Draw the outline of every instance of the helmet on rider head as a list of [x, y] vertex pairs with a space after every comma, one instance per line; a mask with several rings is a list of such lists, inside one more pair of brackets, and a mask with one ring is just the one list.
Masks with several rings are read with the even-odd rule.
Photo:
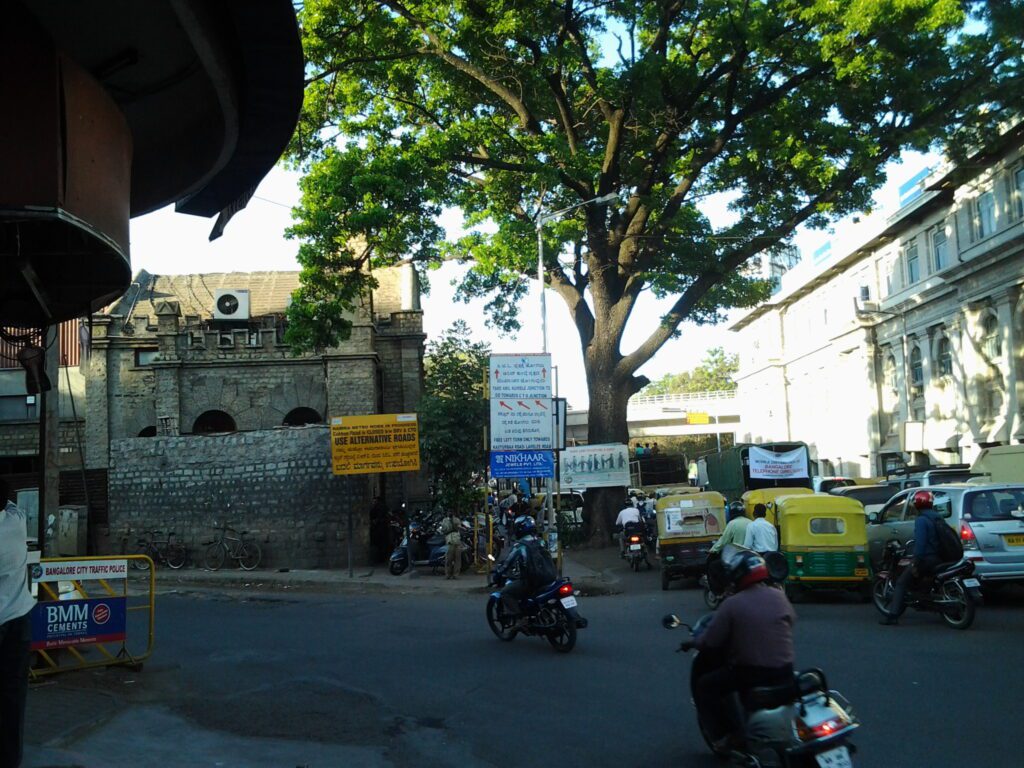
[[728, 545], [723, 549], [722, 562], [725, 567], [727, 577], [736, 592], [758, 583], [766, 581], [769, 577], [769, 571], [764, 557], [753, 551]]
[[743, 502], [739, 501], [733, 501], [728, 506], [728, 519], [731, 520], [741, 517], [745, 514], [745, 508]]
[[532, 536], [536, 534], [536, 524], [534, 518], [528, 515], [522, 515], [515, 519], [513, 525], [513, 532], [516, 539], [520, 539], [526, 536]]
[[914, 507], [920, 512], [934, 508], [934, 496], [932, 492], [925, 490], [919, 490], [914, 493], [911, 501]]

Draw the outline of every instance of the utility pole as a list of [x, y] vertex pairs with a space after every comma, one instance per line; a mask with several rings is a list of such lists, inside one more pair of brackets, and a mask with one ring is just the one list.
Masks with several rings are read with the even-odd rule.
[[46, 542], [47, 524], [51, 516], [56, 522], [59, 505], [59, 459], [60, 455], [59, 376], [60, 351], [59, 346], [59, 325], [53, 324], [45, 329], [42, 336], [42, 344], [44, 352], [44, 369], [46, 377], [54, 385], [51, 390], [42, 390], [37, 394], [39, 426], [39, 451], [38, 534], [38, 545], [41, 556], [47, 556]]

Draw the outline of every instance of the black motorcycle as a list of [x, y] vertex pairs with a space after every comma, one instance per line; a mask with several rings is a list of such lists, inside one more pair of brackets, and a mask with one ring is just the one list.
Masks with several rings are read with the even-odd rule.
[[[974, 621], [977, 607], [982, 601], [979, 579], [972, 578], [975, 568], [973, 561], [963, 559], [958, 562], [945, 564], [932, 576], [912, 581], [911, 588], [907, 590], [905, 607], [939, 613], [948, 626], [957, 629], [968, 629]], [[872, 595], [875, 606], [884, 616], [888, 614], [896, 583], [904, 571], [914, 563], [908, 553], [913, 549], [913, 539], [904, 545], [892, 539], [884, 549], [882, 566], [875, 575], [872, 584]]]
[[642, 564], [646, 564], [648, 571], [652, 567], [648, 557], [648, 544], [646, 536], [646, 525], [642, 522], [637, 523], [627, 523], [624, 527], [623, 533], [624, 539], [624, 556], [631, 569], [638, 573]]
[[567, 653], [574, 648], [577, 638], [577, 630], [586, 628], [589, 622], [579, 614], [577, 597], [579, 593], [568, 578], [559, 578], [547, 585], [534, 591], [531, 596], [520, 602], [520, 609], [525, 620], [517, 624], [515, 618], [506, 609], [500, 591], [507, 581], [507, 576], [499, 566], [490, 575], [490, 584], [494, 589], [489, 596], [486, 608], [487, 622], [493, 633], [502, 641], [513, 641], [517, 634], [544, 637], [556, 652]]

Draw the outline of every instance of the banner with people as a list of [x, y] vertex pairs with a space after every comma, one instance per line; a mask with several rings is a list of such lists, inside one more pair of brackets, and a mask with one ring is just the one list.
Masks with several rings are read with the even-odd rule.
[[630, 479], [628, 447], [623, 444], [602, 444], [568, 448], [561, 452], [560, 463], [560, 480], [563, 488], [582, 489], [600, 487], [628, 487]]

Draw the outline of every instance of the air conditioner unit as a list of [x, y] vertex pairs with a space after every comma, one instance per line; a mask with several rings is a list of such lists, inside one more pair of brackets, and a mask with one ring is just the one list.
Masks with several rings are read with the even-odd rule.
[[873, 313], [879, 311], [879, 306], [878, 302], [864, 301], [861, 306], [861, 311], [867, 313]]
[[250, 317], [250, 293], [248, 289], [219, 289], [215, 291], [213, 313], [213, 320], [248, 321]]

